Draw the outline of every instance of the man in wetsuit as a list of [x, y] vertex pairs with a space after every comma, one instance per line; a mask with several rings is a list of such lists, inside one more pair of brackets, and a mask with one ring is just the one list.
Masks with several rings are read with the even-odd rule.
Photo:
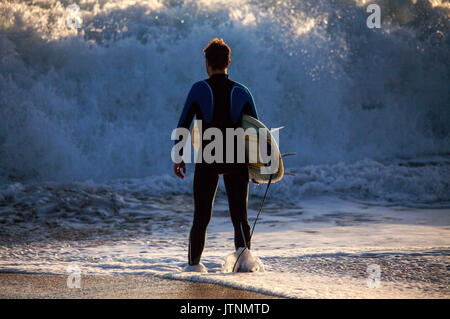
[[[230, 49], [223, 40], [215, 38], [204, 49], [208, 79], [197, 82], [193, 85], [188, 95], [185, 105], [178, 123], [178, 128], [189, 129], [194, 116], [202, 122], [202, 133], [209, 128], [217, 128], [222, 132], [222, 136], [226, 136], [226, 128], [236, 128], [240, 126], [242, 114], [246, 114], [258, 118], [253, 98], [249, 90], [241, 84], [230, 80], [227, 71], [230, 61]], [[195, 168], [193, 188], [194, 192], [194, 217], [189, 239], [188, 261], [190, 270], [204, 272], [205, 268], [200, 261], [205, 242], [206, 230], [212, 215], [212, 208], [219, 180], [219, 175], [223, 175], [229, 205], [229, 209], [234, 229], [234, 240], [235, 248], [244, 247], [250, 248], [250, 228], [247, 216], [247, 204], [249, 177], [247, 164], [236, 161], [236, 156], [230, 164], [227, 159], [225, 143], [223, 143], [222, 157], [223, 161], [206, 162], [196, 163]], [[186, 164], [182, 161], [174, 165], [174, 172], [179, 178], [183, 179], [186, 172]], [[203, 149], [207, 146], [208, 141], [203, 140], [201, 145]]]

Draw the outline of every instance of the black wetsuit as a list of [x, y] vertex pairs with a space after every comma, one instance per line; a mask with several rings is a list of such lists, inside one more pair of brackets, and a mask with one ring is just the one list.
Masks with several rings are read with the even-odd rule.
[[[205, 242], [206, 230], [212, 215], [212, 208], [219, 180], [219, 174], [223, 175], [229, 206], [230, 213], [234, 229], [234, 238], [235, 248], [244, 247], [250, 248], [250, 228], [247, 216], [247, 206], [249, 175], [247, 165], [243, 163], [203, 163], [196, 163], [194, 177], [194, 203], [195, 207], [193, 223], [190, 233], [189, 242], [189, 251], [188, 256], [190, 265], [199, 264]], [[252, 95], [246, 87], [229, 79], [228, 74], [215, 74], [208, 79], [194, 84], [188, 96], [183, 112], [177, 126], [189, 129], [194, 116], [202, 121], [202, 132], [211, 127], [219, 128], [225, 137], [225, 128], [238, 128], [242, 114], [247, 114], [257, 118], [257, 114]], [[226, 150], [224, 146], [222, 158], [226, 159]], [[207, 141], [203, 141], [202, 147], [207, 146]]]

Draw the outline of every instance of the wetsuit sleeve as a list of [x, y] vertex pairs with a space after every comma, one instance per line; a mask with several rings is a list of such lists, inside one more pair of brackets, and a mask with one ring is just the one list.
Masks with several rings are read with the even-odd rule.
[[[182, 128], [189, 130], [192, 123], [194, 117], [198, 112], [199, 105], [195, 98], [195, 87], [193, 86], [190, 91], [186, 99], [184, 107], [178, 122], [177, 129]], [[183, 150], [185, 145], [182, 145], [179, 155], [182, 156], [183, 154]], [[177, 138], [174, 143], [175, 145], [180, 142], [180, 138]], [[185, 143], [187, 140], [182, 141]]]
[[198, 110], [198, 104], [194, 96], [194, 88], [191, 88], [191, 89], [185, 102], [185, 104], [181, 115], [179, 119], [177, 127], [180, 128], [185, 128], [189, 130], [193, 119], [196, 114]]
[[258, 119], [258, 115], [254, 99], [250, 91], [247, 88], [248, 99], [246, 103], [244, 105], [242, 111], [243, 114], [246, 114]]
[[256, 107], [252, 106], [251, 104], [247, 102], [244, 106], [242, 112], [242, 114], [245, 114], [253, 117], [257, 119], [258, 119], [257, 110], [256, 112]]
[[249, 90], [243, 85], [239, 83], [236, 83], [231, 92], [231, 96], [230, 100], [231, 104], [231, 110], [230, 114], [233, 122], [236, 123], [241, 119], [243, 114], [246, 114], [258, 119], [258, 115], [253, 97]]

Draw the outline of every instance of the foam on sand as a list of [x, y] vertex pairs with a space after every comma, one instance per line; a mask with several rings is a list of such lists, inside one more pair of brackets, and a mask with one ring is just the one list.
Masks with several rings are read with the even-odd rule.
[[230, 272], [264, 272], [264, 266], [259, 258], [254, 256], [250, 250], [244, 247], [240, 247], [234, 252], [230, 254], [226, 257], [224, 266], [223, 267], [223, 272], [227, 273]]

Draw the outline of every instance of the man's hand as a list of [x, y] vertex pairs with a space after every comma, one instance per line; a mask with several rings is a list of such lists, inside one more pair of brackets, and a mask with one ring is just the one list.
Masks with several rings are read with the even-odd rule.
[[186, 173], [186, 166], [183, 160], [182, 162], [174, 164], [174, 172], [176, 176], [182, 179], [184, 179], [184, 176], [181, 172], [182, 169], [185, 175]]

